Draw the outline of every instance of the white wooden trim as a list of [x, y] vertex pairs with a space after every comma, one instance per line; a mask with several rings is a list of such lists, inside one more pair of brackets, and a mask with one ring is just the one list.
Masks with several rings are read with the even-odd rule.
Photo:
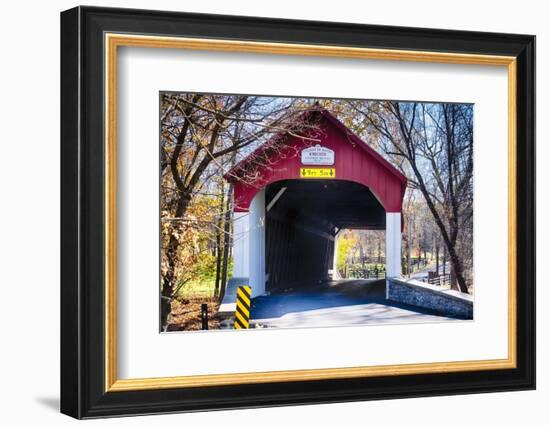
[[250, 213], [246, 212], [235, 212], [233, 225], [234, 227], [233, 232], [233, 277], [240, 278], [250, 278], [249, 262], [250, 242], [249, 236], [250, 226]]
[[386, 277], [399, 277], [401, 274], [401, 213], [386, 213]]
[[256, 297], [265, 293], [266, 289], [265, 254], [265, 189], [263, 189], [256, 194], [251, 203], [250, 210], [250, 232], [249, 230], [250, 242], [249, 255], [250, 285], [252, 289], [252, 297]]
[[268, 212], [272, 209], [275, 204], [283, 194], [286, 191], [287, 187], [282, 187], [273, 198], [267, 206], [266, 209], [267, 213]]

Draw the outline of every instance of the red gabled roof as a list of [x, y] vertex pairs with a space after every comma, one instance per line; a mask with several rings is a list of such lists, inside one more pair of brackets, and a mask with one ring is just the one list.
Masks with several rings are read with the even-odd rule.
[[[327, 110], [316, 105], [300, 115], [294, 124], [299, 124], [316, 116], [321, 118], [321, 133], [314, 132], [313, 137], [318, 138], [319, 143], [335, 152], [335, 163], [329, 167], [335, 168], [335, 179], [353, 181], [368, 187], [378, 199], [387, 212], [400, 212], [407, 183], [407, 178], [377, 152], [370, 147]], [[228, 171], [223, 177], [234, 184], [234, 211], [248, 211], [251, 200], [260, 189], [278, 181], [300, 179], [302, 167], [299, 152], [311, 145], [306, 137], [292, 135], [282, 130], [257, 148]]]
[[[313, 113], [319, 113], [337, 128], [346, 135], [349, 141], [362, 148], [367, 154], [371, 156], [383, 166], [389, 170], [392, 174], [404, 183], [407, 183], [407, 178], [381, 155], [368, 145], [325, 108], [318, 106], [314, 106], [299, 116], [298, 120], [308, 120]], [[286, 137], [285, 132], [281, 131], [264, 143], [259, 146], [252, 152], [236, 164], [222, 176], [229, 181], [234, 180], [234, 176], [238, 176], [240, 171], [242, 170], [256, 158], [282, 140], [280, 139]]]

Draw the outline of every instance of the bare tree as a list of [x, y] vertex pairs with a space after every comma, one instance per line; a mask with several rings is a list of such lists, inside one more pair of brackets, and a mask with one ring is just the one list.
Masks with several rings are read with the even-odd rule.
[[[282, 144], [285, 134], [300, 134], [308, 121], [296, 119], [304, 112], [295, 107], [293, 99], [266, 98], [253, 96], [161, 93], [161, 196], [163, 227], [161, 282], [161, 329], [166, 330], [171, 308], [171, 302], [188, 279], [182, 277], [181, 246], [189, 241], [188, 234], [195, 224], [201, 222], [202, 217], [189, 217], [187, 213], [197, 193], [211, 189], [213, 177], [227, 172], [230, 159], [240, 154], [249, 154], [257, 144], [263, 142], [278, 133]], [[227, 224], [223, 229], [218, 219], [214, 225], [218, 232], [227, 234]], [[276, 137], [269, 149], [279, 149]], [[218, 216], [227, 218], [227, 211], [219, 211]], [[219, 264], [227, 271], [227, 264]], [[224, 253], [222, 263], [227, 263]], [[220, 287], [218, 292], [223, 292], [224, 288]], [[257, 157], [256, 162], [263, 160]]]
[[392, 158], [394, 163], [409, 177], [411, 187], [421, 192], [437, 226], [449, 257], [452, 269], [452, 274], [460, 291], [467, 292], [468, 288], [464, 272], [465, 256], [471, 256], [471, 252], [459, 253], [460, 241], [468, 231], [471, 235], [473, 215], [473, 159], [472, 106], [461, 104], [428, 104], [408, 102], [379, 101], [381, 102], [350, 102], [351, 106], [364, 117], [381, 137], [385, 153]]

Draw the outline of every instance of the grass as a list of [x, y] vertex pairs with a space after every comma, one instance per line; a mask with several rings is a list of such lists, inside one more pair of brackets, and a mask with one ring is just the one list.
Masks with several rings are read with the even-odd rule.
[[205, 298], [213, 298], [214, 294], [215, 284], [215, 278], [213, 277], [204, 279], [191, 281], [183, 285], [179, 292], [178, 296], [184, 299]]
[[[198, 274], [196, 278], [183, 285], [178, 294], [179, 298], [184, 299], [194, 299], [198, 298], [203, 299], [211, 299], [214, 297], [215, 283], [215, 265], [213, 264], [207, 264]], [[233, 265], [232, 259], [230, 259], [228, 269], [228, 280], [232, 277]]]

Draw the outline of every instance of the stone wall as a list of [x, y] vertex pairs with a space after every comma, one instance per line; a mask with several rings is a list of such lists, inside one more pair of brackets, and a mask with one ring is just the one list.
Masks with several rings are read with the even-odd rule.
[[406, 280], [395, 278], [388, 278], [386, 281], [386, 298], [393, 301], [414, 306], [428, 309], [447, 316], [465, 319], [473, 319], [473, 297], [468, 294], [464, 294], [454, 290], [444, 289], [437, 286], [414, 280]]

